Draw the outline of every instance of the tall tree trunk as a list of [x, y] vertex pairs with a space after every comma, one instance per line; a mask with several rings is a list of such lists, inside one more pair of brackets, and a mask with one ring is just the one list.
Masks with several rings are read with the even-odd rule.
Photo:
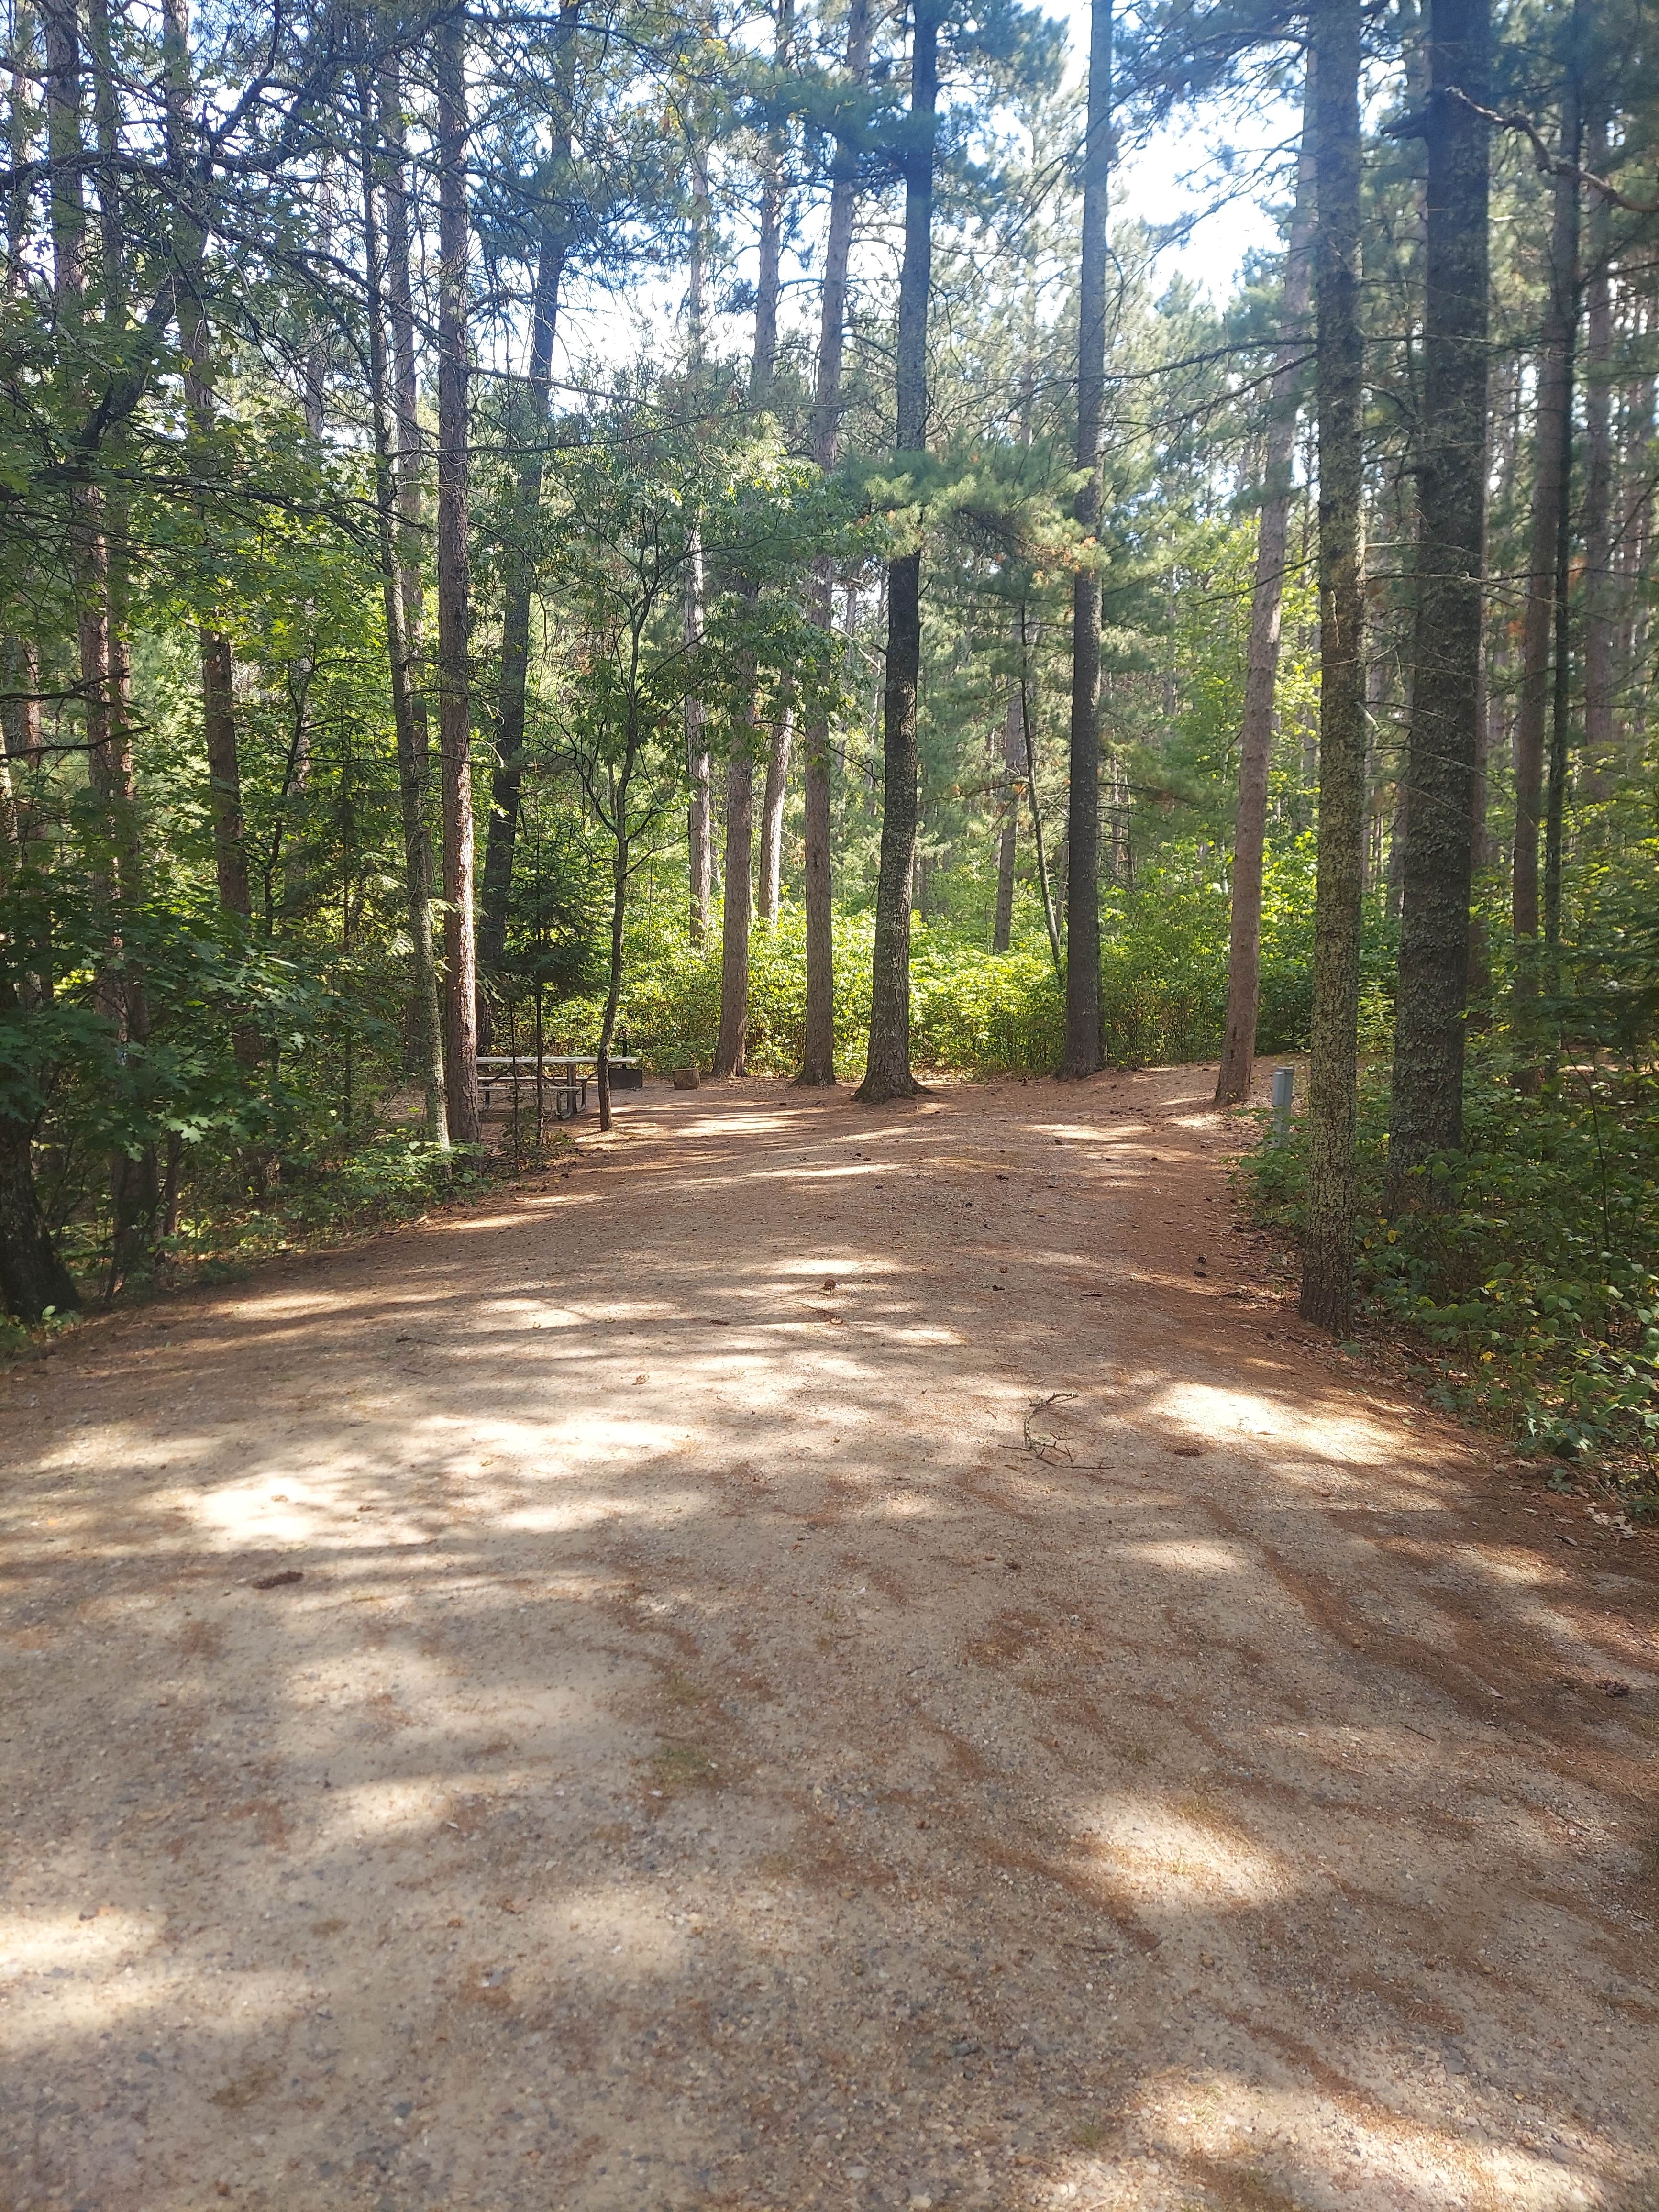
[[[834, 1042], [833, 905], [830, 726], [827, 714], [817, 713], [804, 732], [805, 775], [805, 1023], [801, 1082], [825, 1086], [835, 1081]], [[814, 460], [826, 473], [835, 466], [838, 449], [849, 257], [857, 188], [857, 149], [843, 137], [835, 154], [826, 241], [812, 434]], [[870, 0], [851, 0], [848, 15], [845, 72], [849, 84], [862, 87], [868, 76], [872, 31]], [[814, 618], [826, 631], [833, 625], [834, 576], [829, 556], [820, 555], [813, 565], [811, 605]]]
[[423, 436], [419, 424], [406, 139], [399, 72], [390, 64], [381, 74], [378, 94], [380, 136], [389, 153], [385, 183], [386, 301], [392, 342], [392, 393], [396, 422], [395, 469], [399, 524], [399, 582], [404, 610], [403, 632], [424, 781], [428, 743], [425, 684], [422, 669], [424, 601], [422, 562]]
[[1362, 409], [1364, 367], [1360, 313], [1360, 0], [1316, 0], [1311, 12], [1316, 67], [1317, 373], [1321, 684], [1317, 875], [1309, 1112], [1308, 1206], [1299, 1310], [1304, 1319], [1336, 1332], [1346, 1324], [1352, 1300], [1364, 755]]
[[[1585, 275], [1585, 356], [1584, 398], [1586, 467], [1583, 519], [1584, 545], [1583, 682], [1583, 758], [1586, 787], [1595, 797], [1608, 795], [1614, 766], [1615, 641], [1618, 624], [1618, 595], [1613, 544], [1613, 465], [1612, 425], [1613, 333], [1610, 207], [1604, 195], [1596, 194], [1589, 210], [1590, 234]], [[1608, 146], [1607, 118], [1599, 112], [1586, 131], [1584, 165], [1594, 174], [1605, 174]]]
[[531, 321], [531, 345], [513, 514], [516, 542], [510, 545], [502, 617], [496, 751], [483, 880], [478, 945], [479, 967], [487, 973], [499, 969], [505, 956], [514, 854], [522, 800], [532, 590], [535, 567], [533, 540], [539, 507], [550, 405], [551, 371], [561, 284], [568, 242], [566, 213], [551, 196], [565, 188], [573, 143], [573, 46], [581, 0], [562, 0], [557, 25], [558, 83], [553, 140], [546, 168]]
[[752, 896], [753, 778], [752, 724], [747, 733], [734, 728], [726, 780], [722, 911], [721, 1000], [714, 1073], [717, 1077], [735, 1077], [745, 1074], [750, 926]]
[[422, 658], [424, 615], [421, 537], [422, 517], [422, 435], [418, 422], [406, 147], [400, 82], [396, 67], [389, 64], [380, 75], [377, 93], [380, 140], [387, 153], [384, 179], [386, 304], [391, 337], [392, 459], [395, 495], [398, 617], [388, 621], [388, 653], [399, 662], [392, 674], [393, 707], [401, 697], [403, 718], [396, 722], [406, 896], [411, 936], [409, 1035], [411, 1070], [422, 1085], [426, 1133], [441, 1149], [449, 1145], [440, 999], [433, 915], [433, 866], [429, 810], [429, 737]]
[[[1037, 641], [1037, 632], [1028, 625], [1028, 603], [1022, 601], [1017, 613], [1017, 643], [1018, 649], [1018, 708], [1022, 726], [1027, 799], [1031, 821], [1035, 870], [1053, 966], [1063, 989], [1064, 960], [1057, 902], [1045, 848], [1045, 835], [1037, 785], [1036, 731], [1033, 709], [1030, 655]], [[1062, 831], [1058, 884], [1058, 903], [1064, 904], [1066, 837]]]
[[[1550, 703], [1550, 673], [1559, 543], [1567, 502], [1571, 444], [1579, 200], [1576, 179], [1557, 177], [1553, 189], [1549, 296], [1540, 340], [1534, 428], [1534, 486], [1522, 647], [1521, 686], [1516, 722], [1512, 914], [1516, 943], [1514, 1018], [1524, 1050], [1534, 1025], [1532, 1006], [1540, 985], [1536, 942], [1540, 927], [1539, 836], [1543, 811], [1545, 737]], [[1577, 90], [1569, 76], [1565, 138], [1576, 143]]]
[[609, 1133], [613, 1125], [610, 1069], [611, 1051], [623, 977], [626, 899], [630, 860], [630, 842], [626, 831], [627, 782], [624, 779], [617, 818], [617, 824], [613, 858], [612, 897], [610, 921], [608, 980], [597, 1052], [596, 1080], [601, 1133]]
[[[856, 1095], [864, 1103], [878, 1103], [918, 1092], [909, 1060], [911, 888], [919, 811], [917, 709], [921, 654], [921, 547], [890, 560], [887, 571], [887, 636], [884, 710], [883, 811], [874, 937], [869, 1044], [865, 1077]], [[926, 338], [930, 298], [939, 39], [945, 0], [917, 0], [913, 18], [909, 133], [902, 160], [905, 185], [904, 235], [899, 286], [896, 353], [896, 457], [920, 457], [925, 449], [927, 420]]]
[[[757, 909], [760, 919], [769, 926], [775, 923], [779, 908], [783, 822], [793, 728], [793, 714], [786, 707], [769, 732], [761, 814]], [[774, 133], [769, 144], [758, 246], [757, 275], [757, 325], [763, 314], [768, 325], [763, 337], [757, 327], [757, 356], [764, 349], [768, 367], [766, 394], [757, 404], [769, 400], [772, 366], [775, 362], [784, 202], [785, 143], [781, 133]], [[793, 0], [779, 0], [775, 61], [780, 71], [788, 68], [793, 27]]]
[[1490, 0], [1431, 0], [1423, 412], [1419, 451], [1417, 592], [1406, 783], [1408, 787], [1389, 1159], [1390, 1202], [1406, 1203], [1413, 1173], [1460, 1146], [1469, 960], [1476, 763], [1480, 744], [1483, 567], [1487, 444], [1488, 126], [1456, 93], [1486, 102]]
[[[690, 890], [689, 938], [699, 948], [706, 942], [710, 919], [713, 884], [712, 849], [712, 766], [706, 729], [706, 710], [702, 698], [689, 695], [684, 711], [689, 787], [688, 843]], [[704, 566], [700, 532], [694, 529], [690, 538], [684, 580], [684, 636], [687, 647], [694, 649], [701, 642], [704, 586]]]
[[[713, 883], [712, 836], [713, 833], [712, 763], [707, 735], [705, 703], [699, 696], [689, 696], [684, 710], [689, 793], [687, 821], [690, 941], [700, 948], [706, 941], [710, 923]], [[692, 216], [687, 289], [688, 372], [696, 403], [701, 400], [704, 362], [706, 249], [711, 217], [707, 150], [693, 143], [687, 153], [692, 176]], [[701, 533], [693, 529], [685, 576], [683, 634], [687, 647], [694, 649], [702, 641], [705, 576]]]
[[[15, 1318], [33, 1327], [52, 1312], [66, 1313], [78, 1310], [82, 1300], [58, 1254], [39, 1202], [33, 1164], [33, 1127], [27, 1119], [14, 1113], [0, 1113], [0, 1302]], [[0, 980], [0, 1012], [11, 1012], [19, 1001], [10, 981]]]
[[[210, 328], [203, 292], [206, 233], [199, 214], [191, 204], [191, 190], [186, 173], [193, 149], [189, 0], [163, 0], [162, 16], [168, 164], [178, 195], [175, 252], [180, 275], [178, 315], [185, 369], [185, 396], [204, 499], [210, 500], [215, 404]], [[252, 912], [235, 719], [232, 649], [228, 637], [210, 621], [198, 625], [198, 643], [210, 798], [219, 902], [222, 910], [247, 921]]]
[[[1080, 564], [1074, 577], [1067, 834], [1066, 1040], [1060, 1073], [1073, 1078], [1087, 1077], [1103, 1066], [1100, 993], [1100, 940], [1098, 863], [1102, 580], [1097, 568]], [[1086, 544], [1093, 544], [1100, 528], [1102, 446], [1104, 418], [1109, 191], [1111, 155], [1113, 0], [1091, 0], [1090, 56], [1084, 156], [1078, 372], [1076, 465], [1085, 477], [1076, 499], [1075, 516]]]
[[[759, 728], [757, 695], [751, 682], [747, 710], [735, 718], [726, 778], [720, 1012], [714, 1071], [717, 1077], [742, 1076], [745, 1072], [752, 893], [754, 775]], [[750, 411], [757, 413], [770, 404], [776, 354], [784, 179], [782, 142], [775, 132], [768, 142], [763, 162], [752, 363], [749, 397]], [[791, 0], [778, 0], [776, 50], [780, 67], [787, 58], [793, 23]], [[759, 584], [750, 578], [743, 584], [744, 595], [752, 603], [758, 599]]]
[[760, 835], [760, 859], [757, 905], [759, 918], [769, 927], [776, 923], [781, 902], [784, 824], [793, 732], [793, 709], [785, 705], [775, 726], [769, 750], [763, 790]]
[[428, 1141], [446, 1149], [448, 1143], [436, 969], [431, 918], [430, 846], [425, 815], [424, 732], [417, 736], [399, 561], [398, 494], [394, 461], [394, 421], [384, 295], [386, 265], [380, 217], [368, 82], [359, 85], [362, 177], [368, 320], [370, 397], [375, 472], [376, 513], [404, 852], [404, 889], [411, 947], [406, 1027], [415, 1072], [422, 1085], [424, 1130]]
[[[1549, 988], [1559, 994], [1565, 799], [1569, 777], [1571, 686], [1571, 485], [1574, 408], [1580, 292], [1580, 198], [1577, 178], [1569, 179], [1563, 239], [1567, 289], [1559, 496], [1557, 507], [1552, 606], [1553, 652], [1550, 729], [1546, 783], [1542, 934], [1548, 951]], [[1583, 152], [1583, 60], [1587, 0], [1574, 0], [1570, 33], [1565, 121], [1565, 158], [1577, 167]]]
[[473, 905], [474, 830], [471, 787], [470, 585], [467, 535], [469, 459], [467, 300], [468, 217], [465, 163], [467, 128], [462, 22], [458, 16], [441, 25], [434, 37], [439, 177], [438, 455], [437, 544], [439, 623], [438, 667], [445, 916], [444, 1054], [448, 1127], [453, 1140], [473, 1144], [480, 1136], [477, 1060], [476, 957]]
[[[16, 1113], [0, 1113], [0, 1304], [17, 1320], [35, 1326], [52, 1310], [66, 1313], [81, 1306], [80, 1294], [58, 1255], [39, 1203], [33, 1160], [33, 1128], [29, 1118]], [[28, 738], [38, 732], [39, 708], [35, 702], [9, 701], [0, 726], [0, 889], [5, 889], [23, 856], [24, 841], [9, 774], [13, 758], [26, 756]], [[0, 1013], [10, 1013], [39, 994], [37, 985], [0, 976]], [[9, 689], [25, 659], [15, 648], [4, 665], [4, 679]]]
[[1002, 750], [1003, 781], [996, 896], [993, 933], [993, 951], [999, 954], [1008, 951], [1011, 941], [1021, 785], [1024, 778], [1024, 682], [1011, 690], [1006, 707]]
[[1304, 83], [1302, 133], [1282, 288], [1279, 343], [1269, 390], [1261, 506], [1254, 580], [1233, 853], [1227, 1013], [1215, 1101], [1221, 1105], [1242, 1103], [1251, 1097], [1259, 1004], [1263, 859], [1289, 520], [1293, 495], [1292, 463], [1312, 284], [1311, 243], [1315, 186], [1314, 70], [1310, 61]]
[[[96, 1001], [123, 1048], [146, 1048], [151, 1036], [147, 987], [141, 958], [127, 935], [124, 919], [143, 899], [143, 867], [131, 736], [126, 495], [119, 483], [106, 490], [94, 477], [103, 452], [94, 444], [80, 453], [82, 482], [71, 496], [70, 561], [76, 608], [77, 647], [88, 738], [88, 772], [98, 820], [93, 891], [105, 911], [107, 940], [96, 984]], [[93, 66], [102, 330], [97, 341], [106, 360], [117, 359], [129, 325], [118, 126], [109, 19], [102, 0], [93, 0], [87, 15]], [[155, 1146], [145, 1143], [110, 1155], [112, 1240], [106, 1302], [149, 1255], [161, 1195]], [[71, 0], [58, 0], [46, 10], [48, 142], [52, 155], [78, 163], [82, 149], [82, 55]], [[52, 189], [54, 287], [60, 332], [87, 343], [86, 212], [78, 167], [70, 176], [54, 173]]]

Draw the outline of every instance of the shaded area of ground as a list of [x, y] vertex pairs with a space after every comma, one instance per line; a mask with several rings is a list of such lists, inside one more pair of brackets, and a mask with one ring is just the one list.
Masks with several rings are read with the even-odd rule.
[[1656, 2205], [1650, 1782], [1659, 1704], [1651, 1555], [1495, 1468], [1492, 1449], [1384, 1395], [1304, 1340], [1231, 1212], [1205, 1071], [957, 1089], [884, 1113], [760, 1084], [632, 1101], [613, 1140], [477, 1211], [94, 1328], [3, 1383], [8, 1887], [0, 2030], [8, 2054], [0, 2207], [191, 2212], [197, 2208], [921, 2207], [1643, 2207]]

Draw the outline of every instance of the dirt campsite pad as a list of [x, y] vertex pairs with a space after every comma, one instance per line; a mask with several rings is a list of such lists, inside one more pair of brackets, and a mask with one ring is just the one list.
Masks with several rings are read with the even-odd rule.
[[6, 2082], [0, 2206], [108, 2212], [638, 2207], [1620, 2208], [1659, 2205], [1652, 1762], [1658, 1709], [1653, 1550], [1304, 1338], [1263, 1248], [1237, 1226], [1203, 1070], [962, 1088], [884, 1112], [760, 1083], [631, 1101], [614, 1139], [467, 1213], [93, 1327], [4, 1380], [7, 1890], [0, 2016]]

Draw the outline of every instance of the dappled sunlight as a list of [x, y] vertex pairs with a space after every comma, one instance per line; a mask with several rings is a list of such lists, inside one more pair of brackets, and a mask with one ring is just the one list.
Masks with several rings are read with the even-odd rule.
[[1336, 1474], [1343, 1465], [1369, 1467], [1399, 1459], [1398, 1431], [1344, 1407], [1340, 1413], [1322, 1402], [1311, 1407], [1197, 1382], [1185, 1381], [1161, 1387], [1153, 1402], [1157, 1412], [1184, 1425], [1194, 1437], [1212, 1442], [1279, 1439], [1304, 1444], [1314, 1440]]
[[[195, 2212], [204, 2171], [248, 2203], [428, 2208], [732, 2204], [1229, 2207], [1265, 2203], [1621, 2205], [1650, 2148], [1635, 1893], [1649, 1684], [1626, 1583], [1603, 1603], [1531, 1505], [1472, 1522], [1476, 1455], [1146, 1261], [1167, 1210], [1142, 1171], [1098, 1172], [1121, 1085], [1082, 1091], [959, 1092], [890, 1127], [840, 1101], [790, 1115], [697, 1097], [658, 1109], [579, 1190], [423, 1224], [295, 1285], [276, 1273], [152, 1321], [118, 1321], [53, 1356], [52, 1390], [12, 1383], [4, 1632], [21, 1849], [0, 1982], [17, 2068], [46, 2119], [12, 2154], [35, 2200]], [[833, 1179], [838, 1226], [805, 1218]]]
[[1251, 1571], [1254, 1562], [1243, 1548], [1207, 1540], [1162, 1540], [1132, 1542], [1124, 1547], [1138, 1560], [1152, 1566], [1163, 1567], [1176, 1574], [1194, 1574], [1206, 1577], [1235, 1575]]
[[1301, 1887], [1286, 1865], [1252, 1844], [1234, 1822], [1216, 1809], [1194, 1801], [1182, 1808], [1162, 1803], [1146, 1795], [1094, 1815], [1088, 1828], [1105, 1863], [1146, 1909], [1164, 1918], [1186, 1903], [1201, 1903], [1211, 1911], [1260, 1906], [1286, 1899]]

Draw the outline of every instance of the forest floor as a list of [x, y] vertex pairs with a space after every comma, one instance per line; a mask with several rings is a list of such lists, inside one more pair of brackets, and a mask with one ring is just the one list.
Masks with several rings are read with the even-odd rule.
[[1303, 1332], [1271, 1248], [1236, 1220], [1224, 1169], [1242, 1133], [1207, 1105], [1213, 1071], [1182, 1069], [1057, 1084], [961, 1085], [881, 1112], [763, 1082], [619, 1099], [618, 1129], [567, 1164], [407, 1231], [91, 1325], [0, 1381], [9, 1883], [0, 1962], [0, 2207], [144, 2212], [770, 2208], [1631, 2208], [1659, 2206], [1654, 1755], [1659, 1724], [1656, 1550]]

